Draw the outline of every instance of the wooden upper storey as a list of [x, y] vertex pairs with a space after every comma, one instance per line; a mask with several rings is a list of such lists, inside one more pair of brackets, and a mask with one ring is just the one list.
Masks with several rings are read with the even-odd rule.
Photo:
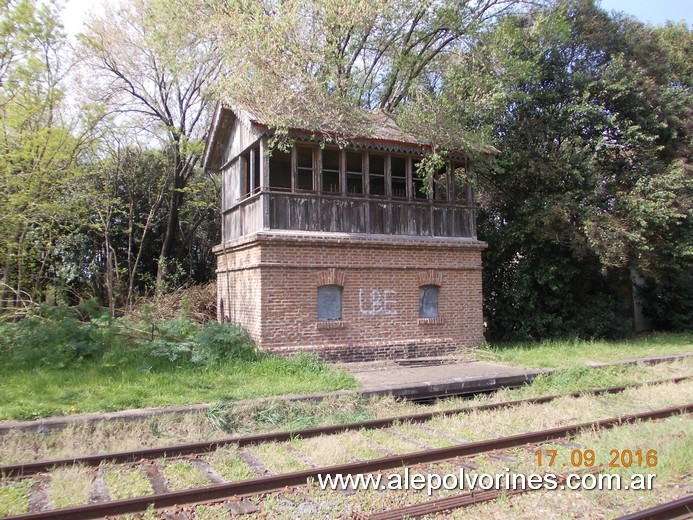
[[222, 171], [222, 234], [225, 241], [265, 229], [276, 229], [416, 236], [476, 237], [474, 196], [470, 186], [463, 182], [471, 165], [464, 155], [453, 156], [433, 177], [427, 186], [417, 172], [426, 148], [399, 130], [389, 117], [381, 125], [383, 137], [353, 138], [343, 147], [318, 144], [309, 132], [293, 130], [294, 143], [289, 150], [269, 150], [266, 126], [241, 111], [232, 111], [219, 106], [216, 111], [204, 158], [205, 169]]

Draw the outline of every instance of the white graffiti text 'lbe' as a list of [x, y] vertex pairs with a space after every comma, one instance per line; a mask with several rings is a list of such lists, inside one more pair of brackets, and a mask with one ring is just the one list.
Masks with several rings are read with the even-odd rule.
[[376, 289], [371, 291], [359, 289], [359, 305], [360, 313], [364, 315], [396, 315], [397, 311], [394, 308], [396, 301], [394, 298], [396, 291], [389, 289]]

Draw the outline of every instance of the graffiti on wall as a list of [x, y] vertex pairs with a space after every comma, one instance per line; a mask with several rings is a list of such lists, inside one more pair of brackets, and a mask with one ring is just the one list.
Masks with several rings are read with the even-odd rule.
[[362, 315], [396, 315], [397, 311], [394, 307], [396, 304], [395, 296], [397, 291], [390, 289], [382, 289], [366, 290], [359, 288], [359, 310]]

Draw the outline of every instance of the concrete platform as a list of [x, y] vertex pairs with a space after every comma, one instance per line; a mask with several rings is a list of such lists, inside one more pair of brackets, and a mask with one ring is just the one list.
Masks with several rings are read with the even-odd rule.
[[476, 361], [472, 362], [458, 362], [449, 358], [426, 358], [419, 367], [414, 360], [389, 361], [378, 363], [369, 363], [367, 367], [352, 366], [342, 366], [354, 376], [361, 386], [360, 393], [366, 397], [381, 395], [392, 395], [404, 397], [415, 395], [441, 395], [477, 392], [481, 390], [494, 390], [501, 387], [516, 387], [527, 383], [539, 375], [549, 371], [513, 367], [496, 363]]
[[[377, 362], [337, 364], [334, 368], [343, 369], [351, 373], [361, 385], [361, 389], [297, 395], [287, 395], [233, 402], [238, 404], [274, 400], [319, 400], [335, 396], [369, 397], [391, 395], [406, 397], [415, 395], [420, 397], [470, 393], [490, 391], [503, 387], [519, 387], [543, 373], [550, 373], [555, 370], [535, 370], [482, 361], [465, 361], [450, 357], [381, 361]], [[213, 403], [156, 408], [131, 409], [115, 412], [74, 414], [67, 416], [58, 416], [29, 421], [0, 421], [0, 435], [13, 431], [30, 431], [42, 433], [61, 429], [71, 424], [113, 420], [134, 421], [164, 414], [203, 413], [213, 407]], [[599, 367], [613, 365], [650, 365], [693, 357], [693, 353], [624, 360], [613, 362], [586, 362], [584, 366]]]

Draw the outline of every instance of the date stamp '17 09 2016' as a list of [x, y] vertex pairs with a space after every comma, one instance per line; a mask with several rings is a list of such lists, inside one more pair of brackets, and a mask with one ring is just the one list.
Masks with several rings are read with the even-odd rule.
[[[608, 467], [630, 467], [651, 468], [656, 467], [658, 462], [657, 451], [653, 449], [646, 450], [640, 449], [633, 450], [627, 449], [611, 449], [609, 453]], [[597, 463], [595, 451], [590, 449], [573, 449], [570, 454], [566, 463], [573, 467], [592, 467]], [[558, 456], [558, 450], [554, 449], [540, 449], [535, 452], [538, 467], [545, 466], [552, 467], [557, 460]]]

